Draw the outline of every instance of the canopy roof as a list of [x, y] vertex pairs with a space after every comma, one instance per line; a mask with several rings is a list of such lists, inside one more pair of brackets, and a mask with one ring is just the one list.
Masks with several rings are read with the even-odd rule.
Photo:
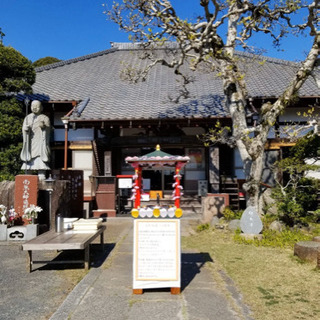
[[178, 165], [181, 167], [185, 165], [185, 164], [191, 160], [188, 156], [179, 156], [171, 155], [165, 152], [161, 151], [160, 147], [161, 146], [157, 145], [156, 150], [152, 152], [140, 157], [136, 156], [132, 157], [126, 157], [125, 160], [128, 163], [132, 164], [132, 166], [149, 166], [174, 166]]

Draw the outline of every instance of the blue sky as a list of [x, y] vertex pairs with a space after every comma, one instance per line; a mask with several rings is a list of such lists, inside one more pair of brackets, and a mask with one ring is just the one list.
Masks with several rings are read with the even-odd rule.
[[[5, 34], [3, 41], [5, 45], [11, 46], [33, 61], [46, 56], [52, 56], [64, 60], [96, 52], [110, 48], [110, 42], [128, 42], [128, 35], [119, 31], [117, 25], [107, 20], [102, 3], [113, 3], [109, 0], [0, 0], [0, 26]], [[255, 45], [261, 45], [268, 50], [265, 55], [288, 60], [302, 60], [311, 45], [310, 39], [303, 37], [286, 39], [283, 44], [282, 51], [278, 51], [272, 48], [271, 42], [265, 38], [259, 37], [256, 41]], [[198, 1], [192, 0], [176, 0], [178, 12], [185, 16], [188, 14], [191, 17], [195, 15]]]

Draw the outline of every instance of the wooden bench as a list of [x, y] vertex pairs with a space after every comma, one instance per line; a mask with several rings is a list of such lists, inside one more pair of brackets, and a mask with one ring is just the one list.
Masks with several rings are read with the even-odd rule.
[[[31, 273], [33, 264], [51, 264], [80, 263], [84, 263], [85, 270], [88, 270], [90, 266], [90, 245], [100, 234], [100, 242], [103, 249], [104, 239], [104, 232], [107, 226], [102, 226], [96, 230], [87, 230], [75, 231], [71, 230], [59, 233], [53, 231], [49, 231], [23, 244], [22, 245], [22, 250], [28, 251], [27, 260], [27, 267]], [[32, 258], [32, 251], [44, 251], [47, 250], [84, 250], [84, 260], [74, 260], [52, 261], [34, 261]]]

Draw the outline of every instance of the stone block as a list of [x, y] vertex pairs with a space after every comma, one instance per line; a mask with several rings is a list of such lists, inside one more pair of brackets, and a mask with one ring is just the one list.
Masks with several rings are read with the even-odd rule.
[[233, 219], [235, 220], [231, 220], [228, 225], [228, 229], [231, 231], [236, 231], [237, 229], [241, 229], [240, 224], [240, 220], [238, 219]]
[[26, 225], [26, 231], [27, 229], [26, 235], [26, 239], [27, 241], [32, 239], [38, 236], [39, 232], [39, 225], [37, 224], [28, 224], [30, 225]]
[[312, 262], [316, 262], [317, 260], [318, 254], [320, 251], [320, 242], [312, 241], [301, 241], [297, 243], [296, 243], [294, 247], [294, 255], [297, 255], [300, 259]]
[[225, 194], [208, 194], [208, 196], [206, 197], [202, 197], [202, 222], [205, 223], [209, 223], [211, 222], [213, 217], [216, 216], [220, 217], [221, 216], [224, 209], [228, 204], [228, 196], [227, 198]]
[[275, 221], [277, 220], [274, 221], [270, 224], [269, 229], [277, 232], [282, 232], [283, 228], [283, 224], [279, 221]]
[[6, 241], [7, 239], [7, 225], [2, 225], [1, 223], [0, 228], [0, 241]]
[[211, 225], [212, 227], [216, 227], [216, 226], [220, 225], [220, 220], [217, 216], [213, 216], [212, 220], [211, 221]]

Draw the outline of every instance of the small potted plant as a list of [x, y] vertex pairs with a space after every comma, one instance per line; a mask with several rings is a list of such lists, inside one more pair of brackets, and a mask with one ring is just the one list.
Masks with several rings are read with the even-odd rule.
[[38, 213], [42, 212], [44, 210], [41, 207], [31, 204], [30, 207], [26, 208], [24, 211], [23, 218], [28, 220], [29, 222], [29, 224], [34, 224], [36, 220], [38, 217]]
[[10, 211], [9, 209], [8, 218], [8, 223], [10, 226], [14, 226], [15, 222], [15, 218], [19, 215], [15, 212], [15, 210], [12, 205]]

